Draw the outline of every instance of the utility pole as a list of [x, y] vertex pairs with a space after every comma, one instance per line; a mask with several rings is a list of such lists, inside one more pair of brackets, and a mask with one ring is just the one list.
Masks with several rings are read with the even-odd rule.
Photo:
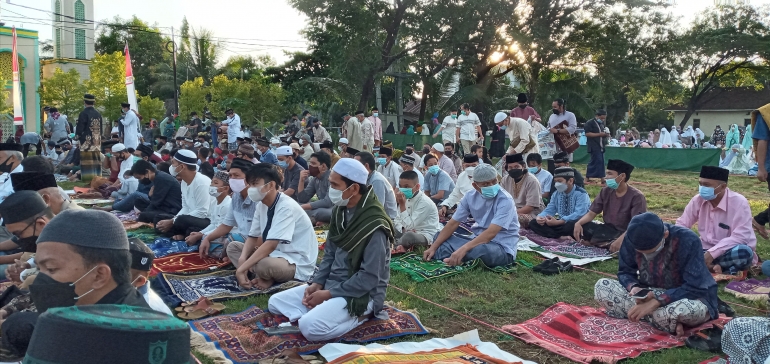
[[178, 99], [179, 95], [178, 91], [177, 70], [177, 61], [176, 54], [177, 56], [176, 47], [174, 33], [174, 29], [172, 26], [171, 30], [172, 38], [173, 69], [174, 87], [174, 103], [175, 115], [179, 115], [179, 104]]

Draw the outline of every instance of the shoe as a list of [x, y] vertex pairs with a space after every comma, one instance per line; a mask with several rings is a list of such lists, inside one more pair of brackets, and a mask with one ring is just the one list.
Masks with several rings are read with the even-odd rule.
[[731, 318], [736, 316], [736, 311], [730, 306], [726, 303], [720, 299], [718, 297], [718, 312], [724, 314], [728, 317], [732, 317]]
[[[558, 257], [554, 257], [554, 258], [544, 260], [544, 261], [534, 267], [533, 266], [533, 271], [546, 274], [544, 271], [547, 270], [550, 272], [556, 269], [557, 274], [558, 272], [558, 268], [553, 266], [559, 262], [559, 258]], [[552, 273], [550, 274], [554, 274], [556, 273]]]
[[558, 269], [560, 274], [561, 273], [572, 272], [574, 268], [570, 261], [566, 261], [565, 262], [561, 262], [557, 263]]
[[721, 339], [723, 330], [717, 327], [713, 327], [713, 328], [702, 331], [695, 334], [686, 339], [685, 343], [687, 347], [697, 350], [715, 353], [721, 353], [722, 351]]

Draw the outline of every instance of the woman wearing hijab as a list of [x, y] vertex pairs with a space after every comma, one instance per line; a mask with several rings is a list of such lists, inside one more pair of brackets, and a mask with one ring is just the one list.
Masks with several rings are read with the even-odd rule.
[[726, 137], [725, 146], [729, 145], [730, 146], [741, 143], [740, 136], [740, 132], [738, 128], [737, 124], [732, 124], [729, 131], [728, 132]]
[[675, 125], [673, 127], [672, 125], [672, 130], [670, 132], [671, 141], [670, 145], [673, 145], [680, 142], [680, 134]]
[[662, 146], [665, 146], [670, 147], [673, 143], [670, 133], [668, 132], [666, 128], [664, 128], [660, 131], [660, 135], [659, 144], [660, 142]]
[[736, 144], [731, 147], [730, 152], [723, 162], [724, 166], [721, 168], [725, 168], [729, 170], [731, 174], [743, 175], [747, 175], [749, 170], [752, 166], [751, 161], [747, 155], [741, 144]]
[[753, 145], [751, 125], [747, 125], [745, 133], [742, 139], [742, 148], [747, 152], [750, 150]]
[[724, 145], [726, 138], [725, 133], [721, 128], [721, 126], [717, 125], [712, 135], [710, 142], [714, 145], [718, 147], [724, 146], [725, 144]]

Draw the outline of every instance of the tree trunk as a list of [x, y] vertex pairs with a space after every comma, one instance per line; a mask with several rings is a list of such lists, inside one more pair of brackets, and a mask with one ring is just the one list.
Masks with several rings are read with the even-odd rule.
[[539, 65], [532, 65], [530, 69], [529, 79], [527, 81], [527, 87], [529, 95], [528, 96], [528, 103], [534, 108], [535, 103], [537, 99], [537, 95], [539, 82], [539, 75], [541, 68]]
[[688, 105], [688, 109], [685, 113], [684, 117], [680, 123], [678, 125], [684, 129], [684, 128], [691, 117], [695, 112], [695, 110], [694, 106], [692, 106]]
[[426, 77], [422, 78], [423, 88], [420, 110], [418, 121], [426, 121], [425, 117], [429, 96], [428, 96], [431, 91], [430, 88], [430, 79]]
[[373, 90], [375, 82], [375, 77], [374, 73], [370, 73], [364, 81], [358, 106], [358, 111], [362, 111], [366, 112], [368, 106], [368, 102], [371, 94]]

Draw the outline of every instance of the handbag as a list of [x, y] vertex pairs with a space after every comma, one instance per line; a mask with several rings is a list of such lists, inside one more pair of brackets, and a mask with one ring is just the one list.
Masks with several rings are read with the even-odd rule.
[[[573, 152], [579, 148], [579, 142], [577, 138], [574, 134], [567, 134], [559, 133], [554, 135], [556, 144], [557, 144], [560, 150], [568, 154]], [[560, 123], [556, 126], [556, 129], [566, 129], [569, 123], [565, 120]]]

